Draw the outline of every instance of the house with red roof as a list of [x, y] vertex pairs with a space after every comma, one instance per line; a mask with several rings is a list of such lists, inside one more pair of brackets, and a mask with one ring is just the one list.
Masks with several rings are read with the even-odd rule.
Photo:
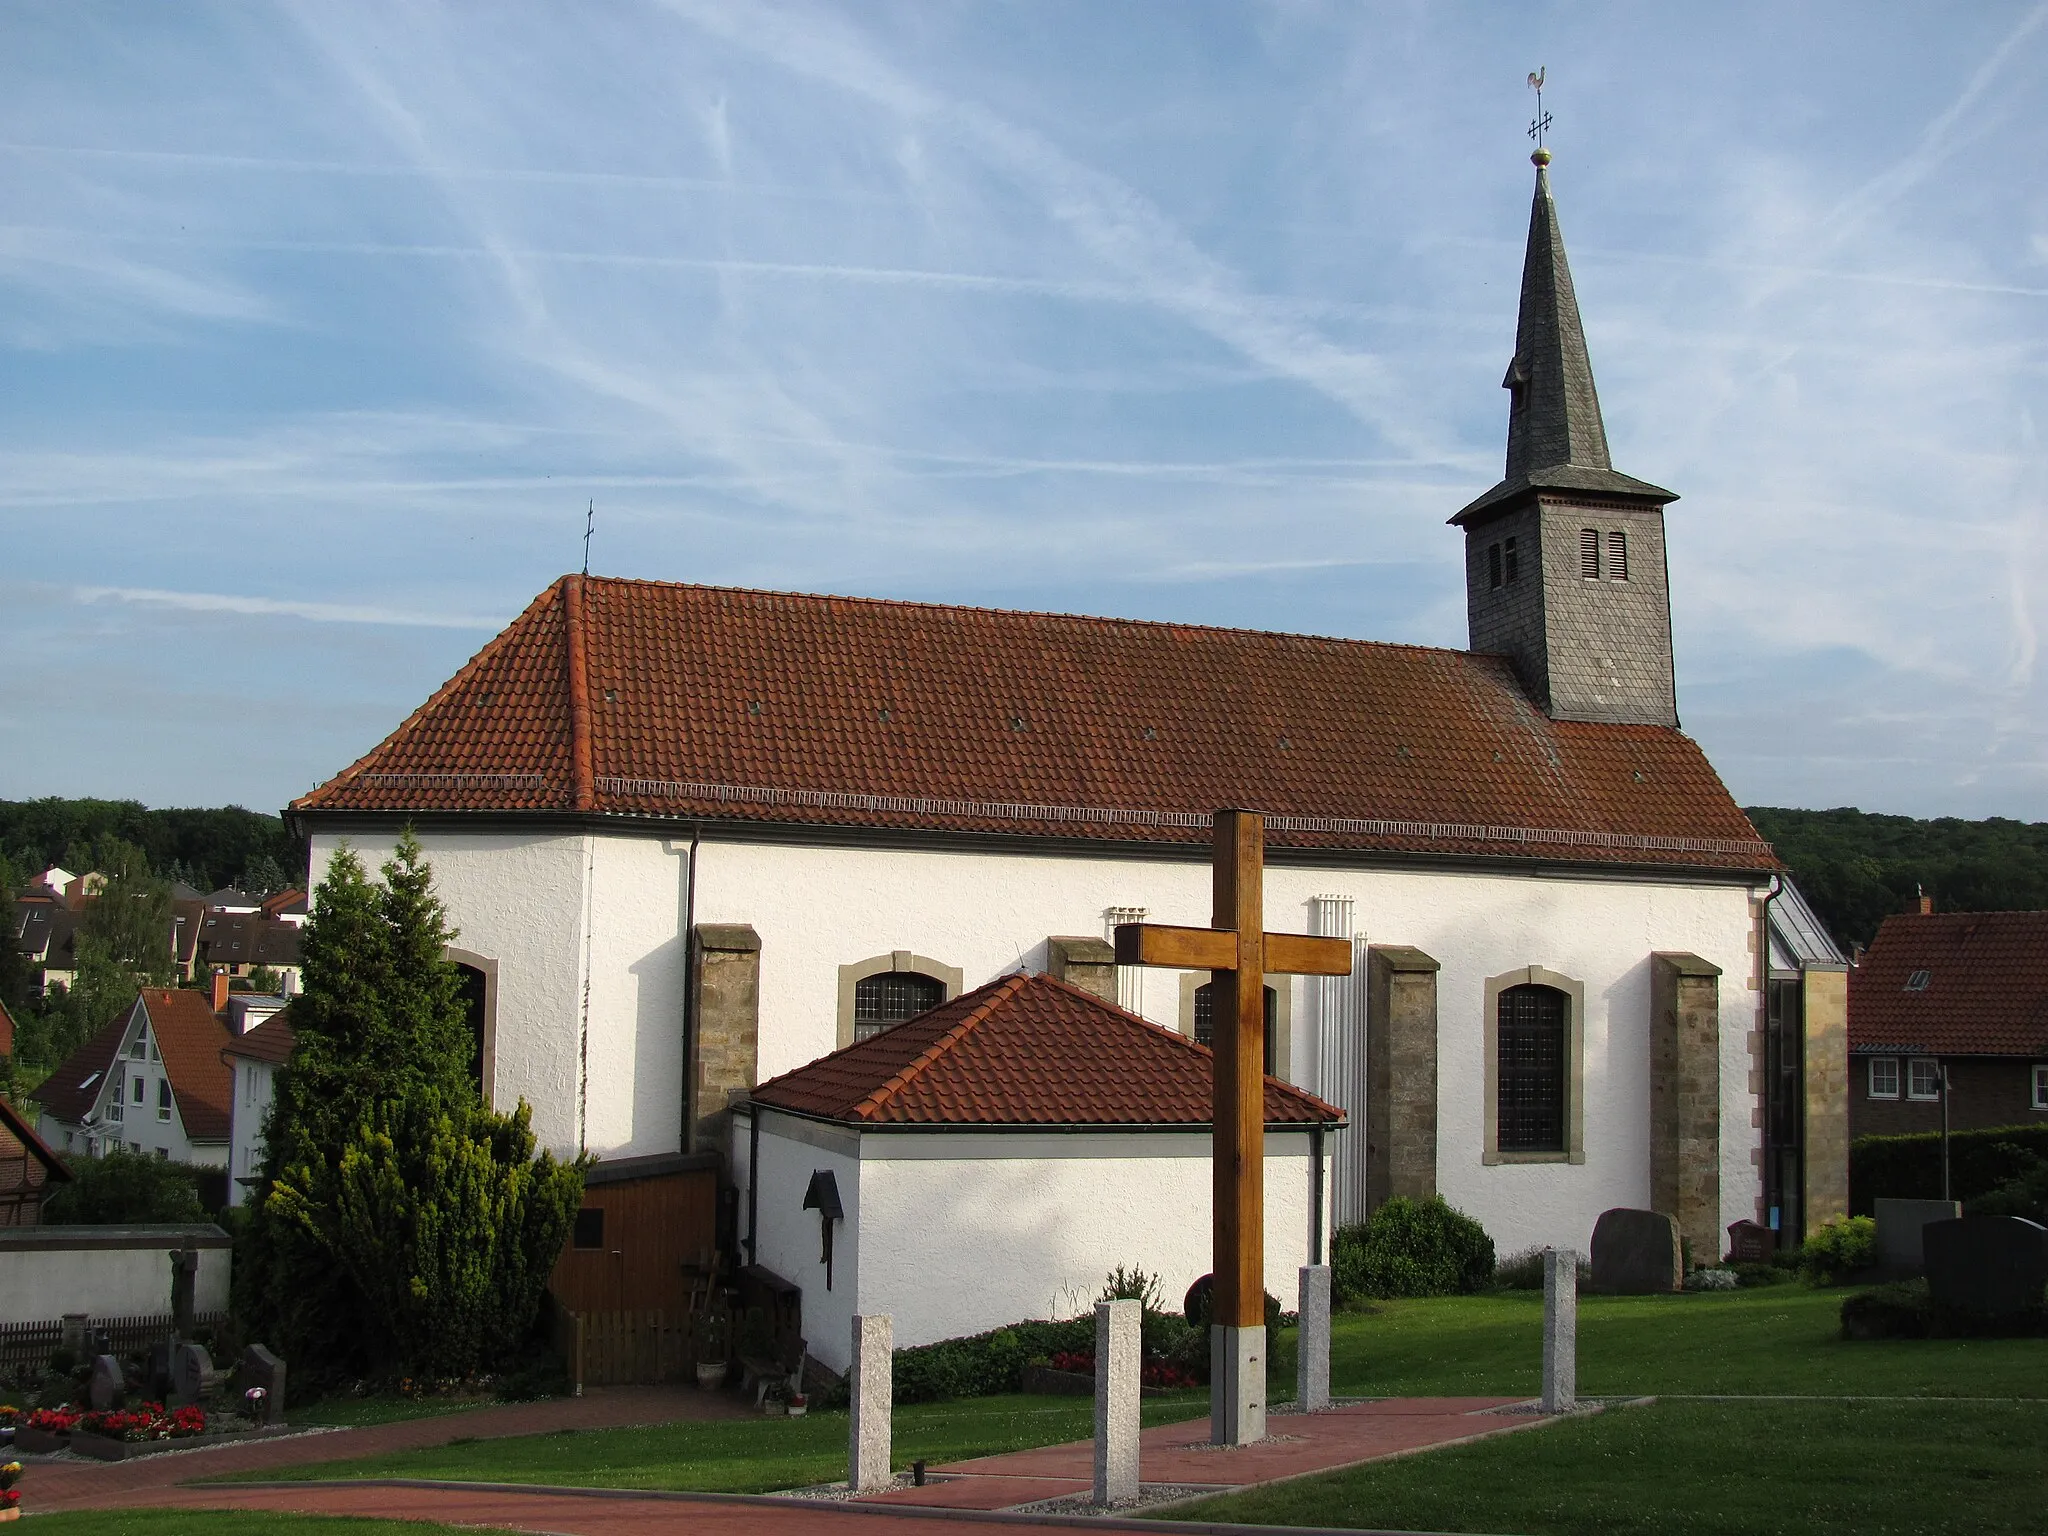
[[[410, 826], [425, 846], [469, 982], [485, 1094], [505, 1107], [525, 1099], [544, 1144], [616, 1160], [679, 1156], [730, 1192], [745, 1155], [736, 1110], [796, 1123], [756, 1089], [1022, 972], [1049, 973], [1193, 1044], [1210, 1028], [1207, 975], [1117, 968], [1107, 939], [1118, 922], [1208, 923], [1211, 812], [1245, 806], [1267, 814], [1266, 926], [1351, 940], [1352, 975], [1272, 979], [1266, 1003], [1270, 1074], [1342, 1114], [1351, 1129], [1324, 1138], [1330, 1221], [1357, 1221], [1387, 1196], [1440, 1194], [1487, 1225], [1502, 1253], [1545, 1243], [1584, 1249], [1599, 1213], [1615, 1205], [1668, 1210], [1701, 1255], [1739, 1218], [1776, 1222], [1785, 1242], [1846, 1206], [1846, 1048], [1839, 989], [1767, 988], [1782, 869], [1679, 720], [1665, 542], [1667, 491], [1613, 468], [1547, 172], [1538, 171], [1510, 369], [1505, 476], [1451, 516], [1468, 607], [1468, 648], [570, 575], [553, 584], [384, 740], [289, 808], [318, 875], [345, 840], [374, 868]], [[714, 1247], [710, 1197], [664, 1217]]]
[[267, 1150], [264, 1127], [275, 1095], [277, 1073], [287, 1064], [294, 1044], [288, 1007], [275, 1009], [245, 1007], [236, 1011], [234, 1004], [243, 1000], [230, 998], [231, 1034], [221, 1053], [232, 1074], [228, 1199], [230, 1206], [242, 1205], [261, 1181]]
[[[1012, 974], [982, 985], [929, 1012], [761, 1085], [740, 1109], [736, 1167], [743, 1257], [801, 1288], [803, 1334], [819, 1362], [844, 1372], [854, 1314], [890, 1314], [898, 1348], [981, 1332], [1027, 1317], [1069, 1316], [1093, 1300], [1105, 1274], [1119, 1265], [1145, 1268], [1175, 1300], [1209, 1268], [1211, 1051], [1074, 985], [1043, 975]], [[1321, 1261], [1328, 1201], [1323, 1154], [1346, 1122], [1342, 1111], [1275, 1077], [1266, 1077], [1266, 1289], [1291, 1297], [1299, 1265]]]
[[41, 1224], [41, 1208], [57, 1185], [70, 1181], [72, 1175], [59, 1156], [42, 1140], [28, 1120], [4, 1098], [0, 1096], [0, 1228], [34, 1226]]
[[[96, 1157], [118, 1149], [201, 1165], [224, 1166], [228, 1160], [232, 1074], [220, 1055], [230, 1040], [229, 1025], [207, 992], [145, 987], [132, 1004], [74, 1052], [32, 1092], [43, 1111], [38, 1130], [45, 1141], [68, 1156]], [[216, 985], [225, 1004], [225, 978]]]
[[2048, 912], [1935, 913], [1923, 897], [1921, 912], [1889, 916], [1849, 977], [1849, 1023], [1852, 1064], [1851, 1124], [1854, 1135], [1934, 1131], [1943, 1125], [1944, 1096], [1951, 1130], [2048, 1123]]

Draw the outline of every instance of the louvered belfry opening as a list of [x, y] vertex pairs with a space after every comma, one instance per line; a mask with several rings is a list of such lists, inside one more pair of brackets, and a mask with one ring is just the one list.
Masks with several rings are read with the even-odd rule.
[[855, 986], [854, 1011], [854, 1037], [856, 1041], [866, 1039], [937, 1006], [946, 1000], [944, 985], [939, 979], [915, 972], [886, 972], [859, 980]]
[[1500, 994], [1498, 1017], [1498, 1145], [1501, 1151], [1556, 1152], [1565, 1150], [1566, 998], [1561, 991], [1547, 986], [1528, 984], [1507, 989]]

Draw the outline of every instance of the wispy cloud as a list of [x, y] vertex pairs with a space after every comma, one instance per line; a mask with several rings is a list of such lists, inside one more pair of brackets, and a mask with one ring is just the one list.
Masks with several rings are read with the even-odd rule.
[[107, 602], [153, 606], [191, 612], [294, 618], [316, 623], [371, 625], [393, 627], [495, 631], [503, 627], [506, 618], [396, 610], [379, 606], [268, 598], [238, 594], [176, 591], [134, 588], [81, 586], [73, 589], [75, 600], [88, 604]]

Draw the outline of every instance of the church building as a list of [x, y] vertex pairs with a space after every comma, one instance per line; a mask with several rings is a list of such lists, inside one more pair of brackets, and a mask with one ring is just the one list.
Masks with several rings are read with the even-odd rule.
[[[1471, 648], [1456, 650], [1285, 633], [568, 575], [552, 585], [379, 746], [291, 807], [318, 877], [344, 840], [374, 867], [409, 824], [427, 849], [477, 1004], [484, 1091], [501, 1107], [526, 1099], [543, 1144], [724, 1187], [722, 1248], [747, 1237], [736, 1185], [757, 1086], [1014, 973], [1044, 973], [1200, 1043], [1210, 1033], [1208, 975], [1117, 968], [1108, 938], [1118, 922], [1208, 923], [1210, 812], [1237, 805], [1267, 814], [1266, 927], [1351, 940], [1350, 976], [1270, 978], [1267, 1070], [1346, 1116], [1328, 1138], [1326, 1221], [1356, 1221], [1388, 1196], [1440, 1194], [1485, 1225], [1503, 1255], [1545, 1242], [1584, 1249], [1600, 1212], [1621, 1205], [1671, 1212], [1699, 1259], [1718, 1257], [1728, 1223], [1770, 1219], [1765, 1069], [1768, 926], [1781, 868], [1679, 721], [1664, 537], [1671, 492], [1614, 469], [1547, 174], [1539, 163], [1511, 364], [1505, 478], [1449, 517], [1462, 542]], [[1798, 1165], [1795, 1206], [1811, 1224], [1846, 1207], [1846, 1171], [1830, 1156]], [[1821, 1073], [1806, 1118], [1841, 1118], [1840, 1076]]]

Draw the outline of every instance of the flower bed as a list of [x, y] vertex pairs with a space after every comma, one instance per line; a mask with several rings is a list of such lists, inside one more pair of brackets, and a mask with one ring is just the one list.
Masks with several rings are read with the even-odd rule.
[[[1145, 1361], [1141, 1368], [1140, 1379], [1142, 1387], [1157, 1389], [1191, 1388], [1200, 1385], [1191, 1374], [1170, 1362], [1154, 1359]], [[1052, 1371], [1093, 1378], [1096, 1368], [1096, 1360], [1093, 1351], [1063, 1351], [1052, 1355], [1048, 1363]]]

